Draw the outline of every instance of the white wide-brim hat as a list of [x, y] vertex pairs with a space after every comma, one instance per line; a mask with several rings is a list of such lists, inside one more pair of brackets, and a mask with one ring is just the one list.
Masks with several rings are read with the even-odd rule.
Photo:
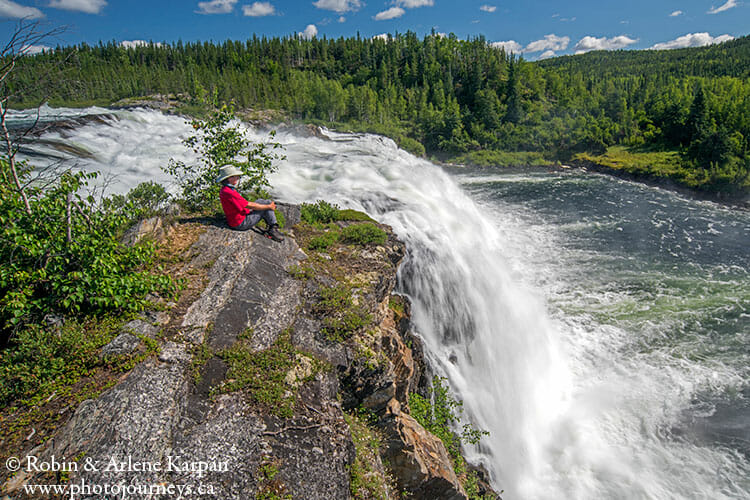
[[230, 177], [235, 176], [240, 176], [244, 173], [238, 168], [230, 164], [228, 164], [221, 167], [219, 171], [219, 175], [216, 180], [217, 183], [222, 181]]

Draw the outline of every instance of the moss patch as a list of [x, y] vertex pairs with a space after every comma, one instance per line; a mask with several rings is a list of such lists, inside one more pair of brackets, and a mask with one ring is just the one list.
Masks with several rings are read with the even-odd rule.
[[375, 223], [376, 221], [370, 217], [370, 216], [363, 212], [351, 209], [345, 209], [339, 210], [338, 217], [338, 221], [357, 221], [370, 222]]
[[383, 438], [374, 426], [376, 418], [369, 418], [367, 412], [344, 414], [346, 422], [349, 426], [355, 448], [355, 458], [350, 467], [350, 492], [353, 499], [362, 500], [371, 499], [388, 500], [396, 490], [394, 479], [385, 469], [380, 460], [380, 449]]
[[238, 391], [245, 391], [253, 401], [272, 414], [287, 418], [292, 417], [296, 404], [299, 386], [326, 368], [323, 363], [296, 349], [291, 343], [291, 332], [287, 330], [280, 334], [276, 341], [267, 349], [260, 351], [252, 351], [244, 341], [238, 342], [231, 347], [216, 354], [228, 364], [226, 379], [223, 383], [212, 390], [213, 393], [224, 393]]
[[202, 371], [210, 359], [214, 356], [214, 352], [206, 342], [198, 346], [193, 349], [190, 370], [193, 381], [196, 385], [200, 383], [203, 377]]
[[258, 469], [257, 479], [258, 483], [258, 491], [255, 496], [255, 500], [292, 500], [292, 495], [288, 493], [288, 489], [278, 476], [280, 464], [280, 460], [275, 460], [269, 457], [265, 457]]
[[355, 222], [345, 221], [329, 222], [299, 223], [294, 229], [298, 243], [309, 250], [309, 258], [302, 267], [290, 268], [289, 272], [298, 279], [310, 282], [305, 288], [305, 308], [322, 323], [321, 331], [325, 339], [334, 342], [344, 342], [370, 327], [376, 312], [375, 307], [382, 298], [377, 296], [377, 287], [381, 285], [379, 277], [395, 272], [394, 263], [389, 253], [395, 251], [400, 244], [389, 240], [389, 234], [384, 227], [372, 222], [359, 222], [369, 217], [359, 211], [345, 212], [344, 217], [359, 219]]
[[319, 300], [312, 309], [323, 317], [323, 326], [322, 331], [327, 338], [334, 342], [341, 342], [346, 340], [358, 330], [371, 322], [371, 315], [353, 301], [352, 294], [352, 289], [342, 284], [319, 288]]

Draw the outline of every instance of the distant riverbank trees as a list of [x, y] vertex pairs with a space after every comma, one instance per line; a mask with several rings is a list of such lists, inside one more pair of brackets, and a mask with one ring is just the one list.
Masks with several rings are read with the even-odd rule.
[[[152, 44], [125, 49], [113, 42], [60, 48], [24, 59], [12, 85], [21, 90], [52, 65], [63, 66], [64, 76], [51, 97], [52, 104], [110, 103], [123, 98], [159, 93], [183, 93], [195, 99], [208, 93], [236, 106], [286, 110], [301, 119], [351, 125], [398, 137], [406, 144], [420, 143], [430, 153], [451, 158], [480, 151], [537, 152], [549, 160], [566, 161], [581, 152], [601, 154], [613, 145], [680, 153], [684, 169], [695, 169], [698, 189], [728, 191], [748, 189], [750, 182], [750, 38], [746, 37], [717, 46], [676, 51], [632, 51], [600, 52], [530, 63], [488, 43], [482, 36], [465, 42], [453, 36], [428, 35], [421, 39], [410, 32], [384, 38], [252, 38], [244, 42]], [[20, 106], [36, 97], [19, 91], [14, 102]]]

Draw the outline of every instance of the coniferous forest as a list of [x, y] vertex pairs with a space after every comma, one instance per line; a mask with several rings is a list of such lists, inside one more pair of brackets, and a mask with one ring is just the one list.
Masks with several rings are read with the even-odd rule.
[[[21, 59], [8, 87], [16, 106], [29, 107], [47, 99], [52, 105], [108, 104], [124, 98], [154, 94], [182, 94], [195, 103], [209, 97], [245, 108], [283, 110], [295, 118], [387, 134], [411, 152], [479, 164], [505, 164], [517, 161], [563, 162], [585, 159], [617, 161], [619, 156], [640, 166], [633, 172], [648, 177], [667, 177], [694, 189], [743, 195], [750, 186], [750, 36], [708, 47], [661, 51], [594, 52], [531, 63], [492, 46], [482, 36], [468, 41], [433, 34], [421, 38], [410, 32], [382, 38], [303, 39], [254, 37], [245, 41], [154, 44], [125, 49], [114, 42], [64, 47]], [[41, 76], [53, 70], [61, 74], [49, 88], [38, 85]]]

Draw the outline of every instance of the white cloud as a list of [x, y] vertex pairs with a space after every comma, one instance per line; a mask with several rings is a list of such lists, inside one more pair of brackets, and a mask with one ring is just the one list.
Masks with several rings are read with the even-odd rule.
[[734, 39], [733, 36], [726, 34], [715, 37], [710, 36], [707, 32], [699, 33], [687, 34], [669, 42], [658, 43], [649, 48], [651, 49], [658, 50], [663, 50], [693, 47], [697, 47], [721, 43]]
[[397, 0], [395, 3], [406, 8], [415, 8], [427, 6], [434, 6], [434, 0]]
[[373, 17], [377, 21], [394, 19], [402, 16], [405, 14], [405, 10], [399, 7], [393, 7], [377, 14]]
[[151, 44], [160, 48], [164, 44], [157, 42], [155, 43], [143, 40], [129, 40], [131, 41], [126, 40], [126, 41], [119, 42], [121, 46], [127, 48], [135, 48], [141, 46], [147, 46]]
[[570, 38], [566, 36], [560, 37], [553, 34], [545, 35], [544, 39], [539, 40], [529, 43], [524, 50], [524, 52], [538, 52], [548, 50], [556, 51], [565, 50], [570, 42]]
[[684, 14], [683, 11], [679, 10], [677, 10], [673, 12], [668, 16], [671, 17], [675, 17], [680, 16]]
[[496, 11], [497, 7], [495, 6], [486, 5], [482, 5], [480, 8], [480, 10], [485, 12], [492, 13]]
[[489, 44], [493, 47], [500, 49], [500, 48], [504, 49], [506, 53], [515, 53], [517, 54], [523, 52], [523, 46], [513, 40], [508, 41], [494, 42]]
[[28, 45], [21, 49], [20, 53], [24, 55], [33, 55], [41, 53], [43, 51], [49, 51], [53, 49], [49, 46], [41, 45]]
[[727, 0], [727, 2], [719, 7], [713, 7], [706, 13], [710, 14], [715, 14], [728, 10], [737, 6], [737, 0]]
[[386, 33], [381, 33], [383, 34], [376, 35], [372, 37], [373, 41], [375, 39], [380, 39], [386, 41], [388, 41], [390, 37], [390, 35]]
[[0, 0], [0, 17], [13, 18], [20, 18], [34, 19], [43, 18], [44, 14], [36, 8], [23, 6], [9, 0]]
[[91, 14], [98, 14], [107, 4], [107, 0], [51, 0], [48, 7], [73, 11], [79, 11]]
[[319, 0], [313, 3], [314, 6], [320, 9], [327, 10], [331, 10], [339, 13], [343, 13], [349, 11], [357, 11], [362, 5], [360, 0]]
[[234, 7], [238, 0], [210, 0], [212, 1], [200, 2], [198, 4], [199, 9], [198, 13], [205, 14], [225, 14], [229, 13], [233, 11]]
[[318, 30], [316, 26], [312, 24], [309, 24], [305, 29], [303, 32], [299, 33], [299, 37], [309, 40], [317, 36], [318, 32]]
[[267, 2], [255, 2], [251, 5], [243, 5], [243, 12], [245, 16], [254, 17], [261, 17], [273, 15], [276, 13], [275, 8], [271, 3]]
[[538, 59], [541, 60], [553, 57], [557, 56], [556, 55], [555, 51], [551, 50], [550, 50], [543, 52], [539, 57]]
[[590, 36], [586, 36], [577, 43], [574, 48], [577, 54], [579, 54], [595, 50], [615, 50], [624, 48], [638, 41], [625, 36], [621, 35], [607, 39], [606, 37], [598, 38]]

